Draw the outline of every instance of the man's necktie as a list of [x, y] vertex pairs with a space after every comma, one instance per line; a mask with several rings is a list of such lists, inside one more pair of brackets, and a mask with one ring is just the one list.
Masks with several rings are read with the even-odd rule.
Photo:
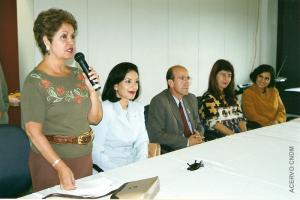
[[181, 104], [181, 102], [179, 102], [179, 110], [180, 116], [182, 120], [184, 129], [184, 134], [186, 138], [189, 138], [191, 134], [188, 124], [187, 120], [185, 116], [183, 108]]

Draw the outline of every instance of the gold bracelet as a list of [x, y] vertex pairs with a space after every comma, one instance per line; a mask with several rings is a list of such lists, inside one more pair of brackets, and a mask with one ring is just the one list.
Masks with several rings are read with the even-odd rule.
[[52, 167], [55, 167], [61, 160], [62, 159], [58, 159], [56, 160], [52, 163]]

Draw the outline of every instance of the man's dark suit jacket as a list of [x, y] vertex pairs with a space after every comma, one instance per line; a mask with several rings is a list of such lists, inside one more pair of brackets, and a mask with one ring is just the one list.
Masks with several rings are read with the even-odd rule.
[[[157, 95], [152, 99], [150, 104], [148, 116], [148, 120], [146, 124], [150, 142], [159, 143], [162, 148], [162, 152], [164, 153], [180, 149], [186, 147], [188, 143], [188, 139], [184, 135], [184, 129], [182, 121], [179, 112], [178, 107], [174, 98], [168, 89], [166, 89]], [[198, 107], [197, 100], [194, 94], [189, 94], [183, 97], [183, 101], [186, 112], [191, 123], [193, 128], [202, 133], [205, 131], [201, 125], [198, 113]]]

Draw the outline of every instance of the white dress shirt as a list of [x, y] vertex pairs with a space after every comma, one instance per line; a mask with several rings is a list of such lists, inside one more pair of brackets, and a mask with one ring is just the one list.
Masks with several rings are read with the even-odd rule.
[[109, 101], [103, 101], [103, 120], [96, 126], [92, 126], [95, 136], [93, 143], [93, 163], [97, 164], [102, 169], [105, 171], [111, 169], [125, 165], [141, 160], [147, 159], [148, 153], [148, 146], [149, 140], [145, 125], [144, 114], [144, 107], [140, 103], [129, 101], [128, 108], [124, 110], [121, 106], [120, 102], [113, 103]]
[[176, 103], [178, 108], [179, 108], [179, 104], [181, 101], [181, 105], [182, 105], [185, 117], [188, 124], [189, 129], [191, 132], [192, 134], [194, 131], [192, 125], [188, 116], [187, 113], [185, 106], [181, 98], [181, 100], [177, 99], [174, 95], [173, 97]]

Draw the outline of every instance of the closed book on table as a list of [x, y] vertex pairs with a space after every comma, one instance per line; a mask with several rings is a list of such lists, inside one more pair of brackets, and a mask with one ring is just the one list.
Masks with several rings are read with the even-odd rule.
[[160, 186], [159, 179], [157, 176], [151, 178], [145, 179], [129, 182], [123, 185], [123, 188], [120, 188], [120, 190], [111, 196], [111, 199], [152, 199], [156, 196], [160, 189]]

